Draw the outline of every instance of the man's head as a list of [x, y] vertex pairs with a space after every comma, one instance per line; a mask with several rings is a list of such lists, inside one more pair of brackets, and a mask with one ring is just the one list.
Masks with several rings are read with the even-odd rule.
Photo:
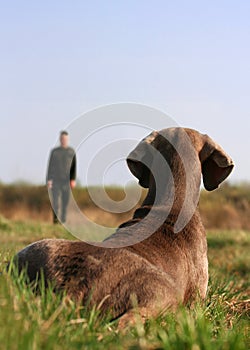
[[66, 148], [68, 147], [69, 143], [69, 136], [67, 131], [61, 131], [60, 134], [60, 143], [61, 147]]

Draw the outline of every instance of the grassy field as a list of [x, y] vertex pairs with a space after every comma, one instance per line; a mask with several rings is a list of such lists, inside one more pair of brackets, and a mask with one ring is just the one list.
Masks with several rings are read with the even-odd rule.
[[249, 301], [250, 287], [249, 283], [250, 257], [249, 251], [250, 245], [250, 233], [242, 230], [221, 231], [208, 231], [210, 281], [206, 303], [197, 303], [191, 309], [185, 308], [181, 309], [175, 314], [167, 314], [156, 319], [149, 319], [144, 326], [139, 319], [136, 325], [124, 330], [117, 330], [117, 322], [110, 323], [107, 319], [98, 319], [98, 307], [87, 313], [83, 306], [75, 304], [65, 296], [54, 295], [50, 290], [44, 291], [42, 287], [40, 296], [34, 295], [24, 283], [22, 278], [11, 278], [4, 270], [6, 262], [17, 251], [29, 243], [45, 237], [72, 238], [62, 227], [44, 223], [11, 221], [0, 217], [1, 246], [0, 251], [0, 324], [0, 349], [22, 350], [37, 349], [134, 349], [172, 349], [189, 350], [210, 349], [241, 350], [250, 348], [249, 335]]

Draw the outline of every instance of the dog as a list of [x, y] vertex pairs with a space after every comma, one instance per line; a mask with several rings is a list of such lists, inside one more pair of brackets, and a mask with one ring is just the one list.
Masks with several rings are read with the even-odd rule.
[[119, 226], [115, 233], [105, 240], [100, 246], [78, 241], [71, 241], [60, 239], [44, 239], [29, 245], [17, 254], [18, 267], [21, 271], [26, 265], [28, 277], [30, 282], [40, 278], [42, 270], [46, 285], [51, 281], [55, 287], [55, 291], [65, 291], [73, 299], [89, 306], [99, 305], [102, 313], [110, 313], [112, 320], [120, 318], [120, 325], [129, 322], [133, 319], [133, 309], [135, 305], [142, 318], [153, 317], [166, 310], [175, 310], [179, 304], [188, 304], [198, 297], [205, 299], [208, 281], [208, 267], [206, 234], [199, 215], [198, 204], [202, 174], [204, 186], [209, 192], [215, 189], [229, 176], [235, 164], [221, 147], [208, 136], [187, 128], [167, 128], [158, 132], [154, 131], [139, 143], [127, 158], [127, 164], [133, 175], [138, 179], [141, 186], [148, 189], [147, 195], [140, 208], [135, 211], [132, 219]]

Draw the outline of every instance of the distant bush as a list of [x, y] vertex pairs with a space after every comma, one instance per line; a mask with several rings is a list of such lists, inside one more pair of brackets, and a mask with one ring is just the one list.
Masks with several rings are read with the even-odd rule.
[[24, 219], [28, 216], [32, 218], [39, 217], [43, 218], [45, 213], [49, 211], [50, 205], [47, 189], [45, 186], [38, 186], [18, 184], [12, 185], [6, 185], [0, 184], [0, 213], [9, 218], [23, 217]]
[[[250, 184], [230, 185], [226, 183], [217, 190], [212, 193], [202, 190], [199, 205], [203, 221], [206, 228], [237, 229], [250, 229]], [[51, 207], [46, 186], [38, 186], [23, 184], [18, 184], [8, 185], [0, 184], [0, 214], [7, 218], [23, 220], [33, 219], [36, 220], [50, 220], [51, 216]], [[111, 221], [113, 225], [117, 225], [121, 222], [131, 217], [133, 209], [126, 213], [116, 214], [108, 213], [99, 208], [91, 199], [87, 188], [82, 187], [78, 187], [73, 190], [74, 198], [81, 210], [88, 211], [93, 218], [100, 218], [100, 223], [105, 224], [105, 221]], [[105, 188], [108, 196], [115, 201], [121, 201], [126, 196], [123, 188], [111, 186]], [[143, 190], [138, 206], [143, 201], [146, 191]]]
[[200, 210], [203, 220], [205, 227], [210, 228], [235, 229], [250, 229], [250, 184], [230, 185], [226, 183], [212, 193], [212, 194], [204, 190], [201, 192], [200, 205]]

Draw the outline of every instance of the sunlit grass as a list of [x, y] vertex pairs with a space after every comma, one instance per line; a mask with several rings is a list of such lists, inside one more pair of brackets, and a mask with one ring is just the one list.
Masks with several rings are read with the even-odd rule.
[[203, 303], [197, 303], [190, 308], [181, 308], [174, 314], [169, 313], [148, 321], [143, 326], [138, 317], [138, 322], [127, 329], [119, 329], [116, 321], [111, 323], [108, 318], [99, 318], [98, 307], [88, 310], [81, 305], [75, 303], [66, 296], [53, 293], [52, 286], [45, 290], [42, 281], [39, 285], [39, 293], [34, 293], [31, 287], [25, 285], [25, 274], [19, 276], [13, 271], [11, 275], [5, 271], [6, 263], [13, 255], [17, 251], [29, 243], [45, 237], [72, 238], [60, 225], [55, 226], [47, 224], [15, 222], [3, 219], [0, 220], [1, 236], [0, 261], [0, 348], [24, 350], [35, 349], [133, 349], [185, 349], [196, 350], [201, 349], [244, 350], [249, 348], [249, 298], [250, 234], [244, 231], [212, 231], [208, 233], [210, 279], [207, 300]]

